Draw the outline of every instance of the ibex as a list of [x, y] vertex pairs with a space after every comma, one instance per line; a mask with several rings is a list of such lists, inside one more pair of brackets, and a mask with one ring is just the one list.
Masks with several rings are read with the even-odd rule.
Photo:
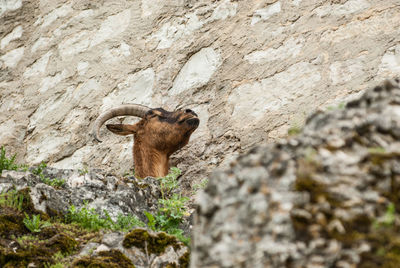
[[169, 156], [187, 144], [191, 135], [196, 129], [200, 122], [196, 113], [189, 109], [169, 112], [161, 108], [152, 109], [142, 105], [134, 104], [125, 104], [107, 111], [100, 115], [96, 120], [94, 124], [93, 131], [94, 138], [100, 142], [99, 135], [99, 131], [102, 125], [109, 119], [119, 116], [134, 116], [142, 118], [140, 121], [133, 125], [123, 124], [106, 124], [107, 129], [118, 135], [134, 135], [133, 156], [135, 167], [135, 176], [142, 178], [147, 176], [158, 177], [162, 177], [168, 174], [169, 168]]

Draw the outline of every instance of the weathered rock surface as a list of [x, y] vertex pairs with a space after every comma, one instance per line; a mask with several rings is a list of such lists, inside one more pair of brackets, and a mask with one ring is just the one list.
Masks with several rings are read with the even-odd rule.
[[[63, 223], [58, 222], [37, 234], [48, 239], [41, 243], [37, 237], [35, 247], [29, 250], [29, 254], [24, 252], [19, 239], [24, 235], [34, 235], [27, 230], [23, 223], [24, 215], [21, 211], [10, 212], [11, 208], [4, 207], [1, 203], [0, 210], [0, 266], [5, 265], [29, 265], [33, 267], [44, 267], [54, 254], [65, 254], [71, 261], [71, 267], [90, 267], [94, 265], [113, 267], [165, 267], [170, 264], [176, 267], [187, 267], [189, 259], [189, 248], [174, 237], [162, 232], [157, 233], [143, 228], [134, 227], [128, 232], [115, 232], [103, 230], [92, 234], [80, 235], [88, 237], [92, 242], [86, 243], [84, 238], [79, 236], [79, 231], [71, 236], [71, 231], [58, 227]], [[63, 186], [53, 187], [42, 182], [40, 177], [28, 171], [24, 172], [3, 170], [0, 176], [0, 193], [5, 193], [11, 190], [24, 191], [30, 196], [24, 199], [31, 201], [29, 214], [40, 214], [44, 217], [50, 217], [64, 219], [72, 205], [78, 210], [84, 206], [89, 210], [94, 209], [98, 215], [106, 216], [105, 211], [115, 222], [119, 215], [130, 216], [135, 216], [143, 222], [148, 222], [143, 212], [155, 213], [158, 207], [158, 201], [161, 196], [159, 180], [150, 177], [139, 180], [134, 177], [119, 179], [100, 170], [85, 172], [74, 170], [65, 170], [50, 168], [45, 168], [42, 172], [44, 178], [65, 180]], [[70, 245], [66, 248], [61, 242], [54, 242], [60, 239], [70, 241]], [[48, 249], [51, 245], [51, 241], [61, 248]], [[187, 233], [189, 222], [184, 222], [185, 227]], [[9, 230], [8, 224], [16, 230]], [[46, 254], [40, 250], [48, 250]]]
[[398, 213], [400, 205], [400, 80], [395, 80], [368, 90], [363, 96], [348, 103], [344, 109], [340, 107], [328, 112], [318, 112], [309, 117], [301, 135], [266, 146], [256, 147], [233, 162], [231, 167], [213, 174], [206, 189], [198, 197], [198, 207], [194, 227], [194, 236], [191, 267], [397, 267], [400, 259], [398, 251], [400, 222]]
[[251, 0], [245, 1], [225, 0], [175, 1], [147, 0], [71, 1], [67, 0], [39, 1], [6, 0], [0, 3], [0, 145], [7, 145], [7, 151], [18, 154], [18, 162], [34, 165], [44, 161], [57, 168], [104, 168], [122, 173], [132, 168], [131, 139], [113, 135], [104, 131], [105, 142], [101, 144], [94, 143], [88, 134], [96, 116], [105, 109], [122, 103], [133, 102], [169, 109], [188, 106], [199, 114], [201, 123], [188, 146], [174, 156], [173, 163], [184, 171], [187, 184], [200, 181], [215, 167], [228, 163], [231, 158], [260, 142], [273, 140], [285, 136], [291, 125], [302, 124], [308, 112], [336, 103], [385, 77], [391, 77], [400, 73], [400, 7], [397, 0], [351, 0], [345, 1], [315, 0]]
[[[135, 267], [148, 267], [155, 268], [168, 267], [168, 265], [178, 267], [188, 267], [189, 257], [189, 248], [182, 243], [176, 240], [177, 239], [162, 232], [157, 233], [141, 228], [136, 228], [127, 234], [125, 233], [109, 233], [105, 234], [99, 243], [88, 243], [79, 253], [74, 263], [76, 265], [83, 265], [83, 267], [87, 267], [94, 260], [106, 252], [110, 252], [117, 251], [121, 253], [129, 259]], [[115, 264], [122, 268], [121, 262], [117, 261]]]
[[141, 180], [131, 177], [123, 181], [114, 176], [101, 172], [92, 172], [83, 174], [76, 170], [63, 170], [51, 168], [46, 168], [43, 173], [47, 177], [51, 179], [56, 178], [66, 180], [63, 186], [55, 188], [42, 182], [39, 177], [30, 172], [8, 171], [3, 171], [0, 180], [0, 192], [6, 192], [14, 188], [19, 190], [30, 186], [30, 193], [35, 209], [44, 213], [49, 214], [59, 213], [65, 215], [72, 204], [79, 209], [86, 203], [89, 209], [94, 208], [98, 214], [103, 214], [103, 210], [107, 210], [114, 221], [119, 214], [128, 215], [134, 215], [145, 221], [144, 211], [154, 212], [157, 208], [157, 204], [158, 200], [161, 196], [159, 185], [159, 181], [150, 177]]

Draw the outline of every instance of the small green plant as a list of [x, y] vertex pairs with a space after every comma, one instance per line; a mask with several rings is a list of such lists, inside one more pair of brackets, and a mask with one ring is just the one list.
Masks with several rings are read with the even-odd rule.
[[56, 261], [60, 261], [64, 258], [65, 258], [64, 254], [60, 251], [56, 252], [53, 256], [53, 259]]
[[343, 110], [345, 107], [345, 103], [342, 102], [340, 103], [335, 106], [329, 106], [325, 109], [329, 111], [339, 110]]
[[83, 165], [82, 169], [79, 169], [78, 171], [80, 175], [84, 175], [89, 173], [89, 170], [87, 165]]
[[205, 189], [205, 187], [206, 187], [208, 183], [208, 179], [206, 178], [202, 180], [201, 179], [200, 183], [194, 184], [192, 188], [193, 189], [192, 194], [196, 194], [199, 190]]
[[121, 214], [118, 215], [116, 221], [113, 221], [109, 213], [105, 210], [103, 211], [106, 216], [102, 217], [96, 212], [94, 208], [90, 209], [87, 208], [87, 202], [81, 209], [76, 209], [76, 207], [72, 205], [69, 209], [66, 218], [67, 222], [73, 222], [79, 225], [84, 228], [88, 229], [92, 231], [97, 231], [101, 229], [108, 229], [116, 231], [127, 231], [135, 227], [145, 227], [145, 224], [139, 220], [136, 216], [125, 216]]
[[48, 165], [44, 162], [40, 162], [39, 166], [32, 170], [32, 173], [38, 176], [42, 182], [50, 186], [55, 187], [61, 187], [65, 184], [65, 180], [56, 178], [52, 179], [48, 177], [45, 176], [43, 172], [47, 166]]
[[303, 128], [306, 116], [305, 112], [297, 114], [294, 118], [292, 118], [289, 123], [289, 128], [287, 132], [288, 134], [288, 136], [292, 136], [300, 134]]
[[50, 186], [55, 187], [61, 187], [65, 184], [65, 180], [63, 179], [59, 179], [57, 178], [51, 179], [47, 177], [46, 178], [43, 174], [39, 176], [42, 182]]
[[381, 147], [369, 147], [368, 150], [369, 153], [372, 154], [385, 154], [386, 152], [385, 148]]
[[12, 207], [18, 210], [22, 210], [22, 206], [24, 199], [24, 198], [23, 194], [19, 194], [16, 190], [10, 190], [10, 191], [3, 193], [0, 194], [0, 206]]
[[0, 174], [1, 174], [3, 170], [16, 170], [18, 169], [18, 165], [15, 162], [16, 154], [10, 157], [12, 158], [7, 158], [6, 153], [4, 146], [3, 145], [0, 149]]
[[186, 210], [185, 205], [189, 199], [188, 197], [183, 197], [177, 194], [173, 194], [171, 198], [167, 199], [162, 199], [158, 200], [158, 202], [160, 206], [159, 211], [170, 219], [174, 221], [179, 221], [185, 216], [188, 214]]
[[155, 231], [162, 231], [175, 236], [184, 243], [189, 244], [190, 242], [190, 238], [184, 236], [183, 231], [180, 227], [184, 217], [189, 215], [185, 206], [189, 198], [187, 197], [182, 197], [180, 194], [172, 193], [174, 190], [178, 189], [179, 185], [177, 179], [181, 173], [180, 169], [174, 167], [170, 169], [170, 173], [166, 177], [159, 178], [162, 197], [158, 200], [159, 208], [155, 215], [145, 211], [144, 213], [148, 220], [148, 227]]
[[20, 172], [21, 171], [25, 171], [25, 172], [29, 170], [29, 166], [26, 164], [20, 164], [19, 167]]
[[69, 208], [68, 213], [66, 216], [67, 221], [70, 222], [74, 222], [81, 226], [82, 227], [93, 231], [97, 231], [106, 226], [106, 220], [101, 218], [99, 214], [98, 215], [92, 207], [92, 209], [88, 209], [86, 204], [79, 210], [73, 205]]
[[155, 216], [151, 213], [147, 211], [144, 211], [144, 213], [146, 217], [148, 220], [147, 226], [154, 231], [158, 230], [157, 229], [157, 221]]
[[133, 168], [132, 170], [126, 171], [123, 173], [123, 177], [128, 177], [135, 176], [135, 171]]
[[29, 247], [33, 245], [39, 241], [39, 238], [37, 236], [29, 235], [26, 235], [16, 238], [17, 241], [21, 246], [25, 247]]
[[47, 164], [46, 163], [42, 161], [37, 167], [32, 169], [32, 173], [36, 175], [44, 174], [43, 173], [43, 172], [47, 166]]
[[66, 266], [60, 262], [66, 257], [62, 252], [59, 251], [53, 255], [52, 258], [54, 262], [57, 262], [54, 264], [47, 263], [43, 266], [46, 268], [63, 268]]
[[190, 246], [191, 240], [192, 239], [188, 236], [185, 236], [183, 230], [179, 228], [171, 228], [167, 230], [167, 233], [174, 236], [178, 238], [178, 240], [179, 240], [185, 244], [185, 245]]
[[65, 268], [65, 265], [61, 263], [58, 263], [54, 264], [45, 264], [45, 266], [43, 267], [48, 268]]
[[315, 163], [317, 155], [318, 155], [316, 150], [315, 149], [311, 147], [307, 147], [304, 152], [304, 160], [308, 163]]
[[188, 245], [190, 244], [190, 237], [185, 236], [183, 230], [179, 227], [179, 223], [180, 225], [182, 219], [175, 219], [169, 218], [165, 215], [159, 212], [154, 215], [146, 211], [144, 213], [148, 220], [147, 226], [152, 230], [155, 231], [163, 231], [171, 235], [175, 236], [181, 241]]
[[396, 218], [396, 211], [395, 206], [393, 203], [389, 203], [389, 204], [384, 215], [378, 219], [374, 222], [373, 227], [376, 229], [380, 227], [389, 227], [393, 226], [394, 223]]
[[177, 180], [177, 178], [181, 175], [181, 171], [179, 168], [173, 167], [170, 170], [169, 174], [164, 177], [158, 178], [159, 182], [160, 180], [160, 186], [163, 200], [166, 197], [171, 194], [171, 192], [179, 187], [179, 183]]
[[27, 171], [29, 170], [29, 166], [26, 164], [16, 164], [15, 162], [16, 154], [14, 154], [11, 158], [7, 158], [6, 153], [4, 146], [3, 146], [1, 147], [0, 148], [0, 174], [2, 174], [2, 171], [5, 170], [10, 170]]
[[395, 215], [396, 211], [395, 206], [393, 203], [390, 203], [387, 208], [387, 210], [384, 216], [383, 223], [388, 226], [394, 225], [393, 224], [395, 220]]
[[288, 134], [289, 136], [293, 136], [299, 134], [301, 131], [302, 130], [301, 127], [297, 126], [291, 126], [288, 130]]
[[128, 231], [135, 227], [145, 227], [146, 225], [140, 220], [135, 216], [129, 216], [131, 215], [125, 216], [121, 214], [120, 213], [117, 217], [116, 221], [113, 224], [111, 229], [115, 231], [119, 230], [122, 231]]
[[32, 232], [40, 232], [42, 228], [44, 228], [52, 225], [50, 224], [52, 223], [45, 221], [41, 221], [40, 219], [40, 215], [32, 215], [32, 220], [25, 212], [25, 217], [23, 220], [24, 225]]

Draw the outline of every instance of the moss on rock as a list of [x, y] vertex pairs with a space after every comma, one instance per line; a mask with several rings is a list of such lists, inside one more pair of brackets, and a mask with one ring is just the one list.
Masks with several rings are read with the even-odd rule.
[[125, 248], [129, 248], [133, 246], [138, 248], [142, 250], [142, 252], [146, 253], [146, 249], [149, 254], [153, 253], [158, 255], [165, 252], [165, 250], [168, 246], [172, 246], [176, 250], [181, 249], [181, 244], [175, 237], [162, 232], [154, 234], [150, 234], [146, 229], [137, 228], [126, 235], [123, 241], [123, 245]]
[[99, 252], [96, 256], [90, 256], [92, 257], [86, 256], [81, 258], [75, 261], [72, 265], [72, 267], [77, 268], [87, 268], [85, 267], [94, 268], [133, 268], [135, 267], [129, 258], [128, 258], [122, 253], [118, 250], [111, 250], [109, 251], [103, 251]]
[[[42, 219], [50, 219], [48, 215], [35, 210], [30, 195], [29, 187], [22, 190], [10, 192], [10, 196], [5, 198], [14, 198], [11, 200], [23, 200], [22, 203], [11, 202], [3, 202], [0, 208], [0, 267], [27, 267], [30, 263], [38, 267], [43, 267], [60, 262], [60, 256], [67, 256], [73, 253], [79, 244], [86, 243], [95, 236], [73, 224], [68, 225], [53, 221], [52, 225], [42, 228], [38, 233], [32, 233], [26, 228], [24, 223], [25, 213], [28, 215], [40, 214]], [[80, 237], [79, 242], [74, 239], [74, 237]], [[23, 199], [18, 198], [22, 195]]]
[[5, 207], [3, 208], [0, 207], [0, 237], [5, 239], [9, 239], [11, 236], [15, 236], [22, 235], [28, 232], [26, 228], [23, 223], [23, 218], [24, 218], [21, 212], [17, 211], [14, 209]]
[[50, 249], [53, 253], [57, 252], [68, 253], [68, 254], [72, 252], [78, 244], [78, 242], [73, 238], [65, 234], [61, 233], [54, 236], [45, 242], [44, 245], [45, 247]]
[[[291, 213], [291, 220], [298, 240], [309, 241], [314, 239], [310, 226], [319, 226], [318, 235], [325, 239], [338, 241], [343, 249], [350, 249], [355, 248], [359, 245], [368, 245], [369, 249], [364, 249], [357, 267], [399, 267], [400, 259], [400, 230], [399, 223], [395, 220], [395, 208], [393, 212], [393, 221], [389, 224], [378, 224], [378, 216], [375, 219], [366, 213], [356, 214], [352, 212], [347, 198], [332, 190], [336, 182], [320, 179], [327, 174], [315, 159], [300, 158], [296, 160], [297, 167], [296, 178], [294, 186], [295, 190], [308, 193], [311, 201], [305, 206], [294, 207], [305, 213]], [[381, 188], [376, 184], [386, 179], [387, 173], [393, 163], [398, 162], [399, 157], [384, 152], [374, 151], [359, 163], [361, 169], [366, 171], [370, 176], [363, 186], [377, 192], [382, 198], [375, 200], [367, 200], [370, 204], [374, 204], [377, 214], [382, 216], [385, 198], [398, 209], [400, 201], [400, 182], [395, 176], [389, 177], [390, 187]], [[333, 228], [327, 224], [337, 221], [343, 229]], [[325, 224], [318, 220], [317, 215], [324, 220]], [[367, 179], [357, 177], [353, 180]], [[373, 176], [377, 182], [370, 181]], [[342, 212], [346, 217], [340, 217]], [[360, 198], [366, 198], [362, 194]], [[334, 213], [337, 208], [338, 214]]]
[[23, 199], [22, 210], [26, 213], [30, 215], [36, 214], [40, 214], [42, 220], [45, 221], [49, 220], [50, 219], [49, 215], [46, 214], [41, 211], [36, 210], [32, 201], [32, 199], [30, 195], [30, 188], [28, 187], [18, 191], [17, 193], [23, 195], [24, 198]]
[[[53, 255], [59, 252], [65, 255], [69, 254], [74, 250], [78, 243], [75, 239], [64, 234], [60, 233], [47, 240], [34, 239], [28, 240], [29, 239], [21, 240], [20, 241], [16, 251], [11, 248], [1, 248], [0, 267], [26, 267], [29, 263], [33, 263], [39, 267], [41, 267], [46, 263], [53, 263]], [[36, 236], [31, 236], [34, 238]]]
[[326, 194], [322, 185], [313, 179], [314, 174], [316, 174], [318, 169], [318, 165], [316, 163], [305, 158], [301, 158], [297, 160], [297, 171], [296, 176], [297, 176], [295, 184], [295, 189], [298, 191], [305, 191], [309, 192], [311, 197], [312, 201], [317, 201], [318, 196]]
[[185, 268], [189, 267], [190, 261], [190, 251], [188, 250], [187, 252], [182, 255], [179, 259], [179, 264], [181, 268]]
[[390, 226], [392, 227], [374, 228], [368, 233], [364, 235], [364, 238], [372, 247], [370, 252], [362, 254], [362, 259], [359, 267], [399, 267], [400, 259], [400, 240], [399, 229], [394, 226]]

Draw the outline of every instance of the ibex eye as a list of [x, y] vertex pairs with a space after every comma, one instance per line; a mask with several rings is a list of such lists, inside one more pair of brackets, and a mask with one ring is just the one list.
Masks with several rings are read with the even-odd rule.
[[186, 113], [192, 113], [194, 112], [190, 109], [186, 109], [185, 112]]

